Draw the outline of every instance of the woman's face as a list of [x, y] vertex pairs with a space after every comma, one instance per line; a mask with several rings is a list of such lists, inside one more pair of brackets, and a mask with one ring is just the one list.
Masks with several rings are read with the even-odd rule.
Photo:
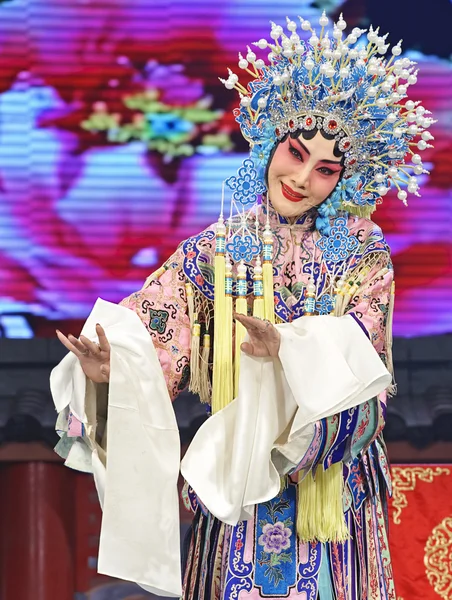
[[284, 217], [297, 217], [323, 202], [333, 190], [338, 182], [343, 168], [340, 163], [340, 158], [334, 155], [335, 140], [326, 140], [319, 131], [311, 140], [305, 140], [301, 135], [294, 140], [289, 136], [285, 141], [279, 144], [273, 156], [268, 172], [268, 190], [270, 201], [277, 212]]

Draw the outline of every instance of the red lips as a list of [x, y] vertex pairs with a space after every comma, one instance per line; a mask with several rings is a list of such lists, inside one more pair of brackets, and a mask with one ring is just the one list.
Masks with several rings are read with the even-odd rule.
[[285, 198], [292, 202], [298, 202], [305, 198], [306, 196], [297, 193], [285, 184], [281, 182], [282, 189], [282, 193]]

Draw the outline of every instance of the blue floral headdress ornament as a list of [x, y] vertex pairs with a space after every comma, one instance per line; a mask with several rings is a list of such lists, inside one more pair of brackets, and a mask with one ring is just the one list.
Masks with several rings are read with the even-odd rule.
[[344, 174], [335, 191], [319, 209], [318, 227], [325, 228], [328, 220], [339, 208], [360, 216], [369, 217], [391, 186], [396, 186], [400, 200], [406, 205], [408, 193], [420, 196], [417, 176], [426, 173], [419, 152], [431, 147], [429, 143], [433, 138], [428, 129], [434, 121], [420, 103], [407, 99], [407, 88], [417, 82], [416, 64], [408, 58], [401, 58], [401, 42], [391, 48], [389, 58], [385, 57], [389, 49], [386, 39], [370, 26], [369, 31], [355, 28], [345, 37], [346, 24], [341, 15], [331, 32], [327, 31], [328, 19], [324, 12], [319, 21], [321, 29], [319, 35], [309, 22], [299, 17], [301, 32], [297, 34], [297, 23], [287, 18], [287, 34], [282, 27], [272, 23], [269, 41], [262, 39], [253, 44], [262, 51], [270, 50], [266, 61], [249, 48], [245, 57], [239, 54], [238, 66], [254, 79], [244, 86], [230, 69], [228, 80], [222, 80], [227, 89], [237, 89], [241, 104], [234, 112], [244, 137], [250, 144], [252, 165], [254, 169], [254, 179], [264, 181], [265, 171], [273, 146], [290, 131], [319, 129], [334, 137], [344, 155]]

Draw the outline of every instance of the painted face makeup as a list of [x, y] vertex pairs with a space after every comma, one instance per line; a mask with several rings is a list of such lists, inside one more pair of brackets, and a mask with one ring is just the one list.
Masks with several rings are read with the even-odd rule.
[[318, 132], [311, 140], [305, 140], [301, 135], [294, 140], [289, 136], [284, 142], [280, 143], [273, 156], [268, 172], [268, 187], [269, 197], [274, 208], [281, 215], [288, 218], [300, 216], [311, 208], [320, 204], [326, 199], [333, 190], [338, 182], [343, 168], [338, 157], [334, 155], [335, 141], [326, 139]]

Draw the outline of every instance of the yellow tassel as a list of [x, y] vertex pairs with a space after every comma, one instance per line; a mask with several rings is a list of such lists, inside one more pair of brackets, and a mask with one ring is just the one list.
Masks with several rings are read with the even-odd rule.
[[389, 396], [393, 396], [396, 394], [397, 388], [394, 376], [393, 359], [392, 351], [393, 337], [392, 331], [393, 327], [393, 318], [395, 298], [395, 283], [393, 280], [391, 287], [388, 309], [388, 315], [386, 324], [385, 341], [387, 361], [387, 368], [392, 377], [392, 382], [388, 389]]
[[325, 471], [321, 465], [317, 468], [315, 480], [310, 472], [298, 485], [298, 499], [297, 532], [301, 541], [338, 542], [343, 542], [349, 538], [349, 532], [345, 520], [343, 509], [343, 492], [344, 486], [342, 466], [342, 462], [334, 464]]
[[[213, 372], [212, 407], [213, 412], [220, 410], [225, 403], [224, 395], [225, 391], [225, 362], [227, 359], [227, 337], [225, 334], [226, 328], [225, 324], [226, 298], [225, 292], [226, 278], [225, 241], [226, 229], [221, 216], [217, 224], [216, 237], [216, 249], [214, 261], [214, 339]], [[231, 333], [229, 329], [228, 334], [230, 338]]]
[[268, 222], [264, 229], [263, 238], [263, 284], [264, 306], [264, 313], [265, 319], [275, 324], [274, 302], [273, 269], [272, 265], [273, 255], [273, 236]]
[[[246, 295], [247, 291], [246, 272], [246, 266], [242, 260], [237, 269], [237, 296], [235, 309], [238, 314], [247, 315], [247, 300]], [[235, 323], [235, 349], [234, 356], [235, 360], [234, 379], [234, 397], [237, 397], [240, 368], [241, 345], [245, 339], [246, 329], [242, 324], [237, 321]]]
[[210, 334], [205, 334], [203, 338], [203, 347], [201, 356], [200, 379], [200, 389], [199, 394], [201, 402], [205, 403], [209, 403], [211, 400], [211, 387], [209, 375], [209, 367], [210, 345]]
[[233, 399], [233, 395], [234, 391], [233, 386], [234, 382], [233, 371], [233, 308], [232, 285], [232, 265], [227, 261], [226, 268], [226, 289], [224, 315], [222, 324], [223, 330], [225, 352], [224, 355], [224, 360], [222, 386], [223, 390], [221, 398], [221, 402], [220, 409], [226, 407]]
[[191, 341], [190, 370], [190, 379], [189, 390], [195, 394], [200, 394], [200, 345], [201, 325], [196, 322], [197, 318], [197, 314], [194, 315], [195, 323], [192, 328]]

